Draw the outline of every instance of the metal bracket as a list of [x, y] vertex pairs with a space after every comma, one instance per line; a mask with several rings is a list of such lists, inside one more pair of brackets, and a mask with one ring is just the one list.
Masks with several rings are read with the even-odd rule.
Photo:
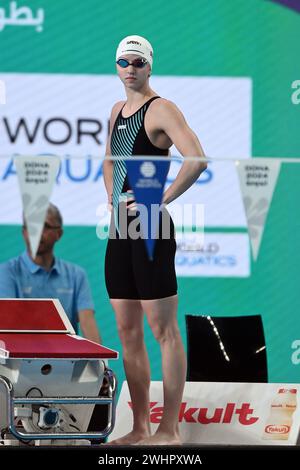
[[[102, 439], [108, 436], [113, 430], [115, 423], [116, 401], [117, 380], [115, 375], [111, 369], [105, 369], [104, 376], [108, 381], [108, 397], [34, 397], [14, 397], [14, 389], [11, 382], [7, 377], [0, 375], [0, 382], [4, 385], [6, 392], [6, 399], [8, 423], [8, 429], [18, 440], [35, 440], [58, 439]], [[24, 404], [40, 405], [57, 404], [80, 404], [109, 405], [108, 423], [105, 429], [100, 432], [74, 432], [56, 433], [47, 432], [35, 433], [21, 432], [17, 430], [14, 424], [15, 417], [14, 412], [15, 406]]]

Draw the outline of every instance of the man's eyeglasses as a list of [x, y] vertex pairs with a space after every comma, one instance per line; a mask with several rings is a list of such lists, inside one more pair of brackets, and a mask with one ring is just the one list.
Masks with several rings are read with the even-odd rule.
[[[50, 230], [61, 229], [61, 226], [60, 225], [54, 226], [47, 223], [45, 223], [43, 229], [44, 230], [48, 230], [46, 231]], [[23, 229], [27, 230], [27, 227], [24, 223], [23, 228]]]
[[136, 68], [144, 68], [147, 63], [147, 61], [146, 60], [142, 58], [138, 58], [130, 62], [126, 59], [122, 58], [120, 59], [118, 59], [116, 63], [122, 68], [126, 68], [130, 65], [131, 65]]
[[50, 225], [47, 223], [45, 223], [43, 229], [46, 230], [51, 230], [60, 229], [61, 227], [60, 225], [54, 226]]

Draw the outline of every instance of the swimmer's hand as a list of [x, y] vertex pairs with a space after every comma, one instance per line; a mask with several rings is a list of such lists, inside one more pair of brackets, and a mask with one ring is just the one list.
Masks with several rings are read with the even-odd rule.
[[[127, 200], [127, 208], [129, 213], [131, 213], [128, 215], [136, 215], [137, 208], [137, 204], [134, 198], [134, 196], [131, 197], [133, 198], [129, 197]], [[133, 190], [129, 190], [126, 192], [134, 194], [133, 193]]]

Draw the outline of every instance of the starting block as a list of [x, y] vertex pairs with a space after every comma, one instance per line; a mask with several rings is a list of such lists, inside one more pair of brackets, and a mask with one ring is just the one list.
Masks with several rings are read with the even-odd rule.
[[[117, 352], [76, 335], [72, 326], [58, 299], [0, 299], [0, 443], [26, 441], [67, 440], [71, 443], [81, 440], [103, 439], [111, 433], [115, 424], [116, 395], [117, 381], [114, 372], [106, 366], [108, 360], [119, 358]], [[87, 431], [95, 405], [108, 405], [108, 415], [106, 427], [98, 432]], [[104, 396], [98, 393], [104, 383]]]

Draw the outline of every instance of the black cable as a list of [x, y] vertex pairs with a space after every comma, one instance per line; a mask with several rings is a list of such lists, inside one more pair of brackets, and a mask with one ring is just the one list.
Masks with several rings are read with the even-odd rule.
[[69, 424], [69, 427], [71, 427], [75, 429], [80, 432], [80, 428], [77, 427], [71, 424]]
[[40, 394], [41, 397], [43, 397], [43, 394], [41, 390], [37, 387], [33, 387], [29, 389], [26, 393], [26, 397], [28, 397], [30, 392], [33, 390], [37, 390]]

